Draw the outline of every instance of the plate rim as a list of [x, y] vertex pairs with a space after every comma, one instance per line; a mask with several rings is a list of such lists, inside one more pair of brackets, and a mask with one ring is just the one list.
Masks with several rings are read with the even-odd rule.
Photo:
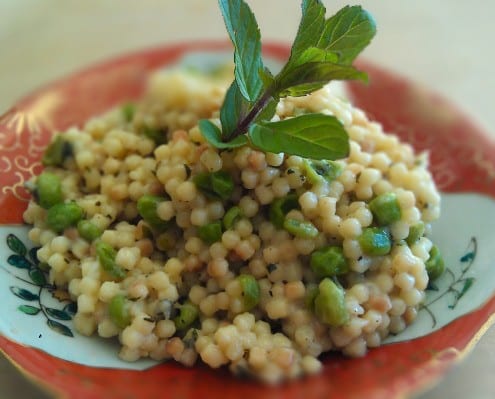
[[[41, 95], [47, 90], [56, 86], [64, 85], [77, 78], [101, 68], [111, 68], [130, 61], [134, 59], [145, 58], [165, 50], [175, 49], [183, 53], [198, 50], [225, 50], [230, 44], [223, 40], [187, 40], [160, 45], [116, 55], [107, 59], [101, 60], [82, 67], [62, 77], [42, 85], [19, 99], [0, 116], [0, 120], [13, 109]], [[4, 339], [16, 345], [20, 345], [33, 350], [42, 352], [50, 356], [47, 352], [12, 341], [0, 333], [0, 351], [21, 374], [50, 394], [57, 394], [61, 398], [70, 397], [69, 393], [61, 391], [55, 386], [33, 374], [21, 366], [3, 346], [1, 339]], [[450, 360], [449, 368], [458, 363], [470, 352], [481, 338], [495, 322], [495, 310], [487, 318], [476, 333], [471, 337], [466, 345], [461, 350], [457, 350], [456, 356]], [[476, 137], [482, 136], [486, 139], [492, 139], [484, 127], [477, 125], [476, 119], [433, 90], [427, 89], [428, 94], [432, 95], [442, 100], [452, 109], [459, 113], [460, 117], [474, 124], [476, 128]], [[393, 398], [402, 398], [414, 392], [423, 392], [433, 385], [444, 376], [446, 371], [438, 373], [432, 373], [429, 380], [422, 383], [405, 387], [402, 392], [397, 392]], [[396, 72], [365, 60], [360, 60], [359, 65], [371, 66], [404, 81], [413, 86], [423, 85]], [[289, 48], [287, 43], [272, 41], [268, 41], [263, 47], [265, 51], [281, 56], [288, 54]], [[495, 295], [492, 295], [482, 306], [472, 313], [480, 311], [490, 303], [495, 301]], [[457, 320], [461, 320], [466, 316], [463, 316]], [[429, 362], [435, 361], [432, 357]]]

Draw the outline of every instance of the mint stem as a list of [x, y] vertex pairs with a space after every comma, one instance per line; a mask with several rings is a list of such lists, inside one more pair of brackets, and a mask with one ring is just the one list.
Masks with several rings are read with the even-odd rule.
[[239, 122], [237, 126], [223, 141], [228, 142], [245, 133], [248, 129], [250, 125], [255, 119], [271, 99], [273, 91], [273, 87], [269, 87], [261, 97], [256, 101], [251, 109], [247, 115]]

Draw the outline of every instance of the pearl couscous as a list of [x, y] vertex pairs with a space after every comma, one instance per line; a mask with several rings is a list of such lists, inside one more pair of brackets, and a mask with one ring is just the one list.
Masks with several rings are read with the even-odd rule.
[[112, 110], [87, 122], [83, 128], [73, 128], [55, 137], [44, 155], [45, 171], [30, 183], [34, 196], [23, 216], [26, 222], [33, 225], [28, 236], [39, 246], [38, 257], [49, 268], [50, 282], [69, 292], [78, 309], [73, 322], [78, 333], [116, 339], [122, 345], [118, 356], [129, 362], [145, 357], [160, 360], [173, 359], [189, 367], [200, 360], [215, 369], [227, 365], [234, 374], [251, 376], [271, 383], [321, 371], [320, 354], [333, 350], [352, 357], [363, 356], [369, 348], [378, 347], [389, 334], [399, 333], [414, 321], [430, 278], [437, 276], [442, 262], [438, 250], [429, 239], [430, 223], [440, 215], [440, 197], [428, 169], [426, 155], [415, 155], [411, 146], [403, 143], [346, 101], [332, 95], [328, 86], [308, 96], [281, 100], [274, 118], [279, 120], [307, 112], [319, 112], [337, 116], [351, 137], [349, 158], [337, 161], [316, 161], [283, 154], [265, 153], [249, 146], [223, 151], [207, 145], [197, 125], [199, 118], [210, 118], [218, 124], [218, 113], [228, 81], [175, 71], [154, 75], [144, 98], [139, 103]]

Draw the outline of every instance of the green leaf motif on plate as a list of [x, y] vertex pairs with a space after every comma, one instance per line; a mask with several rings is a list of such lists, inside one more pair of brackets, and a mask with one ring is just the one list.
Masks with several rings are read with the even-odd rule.
[[44, 286], [46, 283], [46, 279], [45, 275], [40, 269], [36, 268], [33, 268], [29, 270], [29, 276], [33, 282], [35, 284], [39, 286]]
[[[32, 248], [28, 250], [24, 243], [15, 234], [9, 234], [6, 238], [7, 245], [13, 253], [7, 259], [7, 263], [16, 268], [27, 272], [29, 279], [23, 278], [7, 268], [0, 266], [0, 268], [15, 278], [27, 284], [37, 287], [38, 293], [34, 293], [28, 289], [23, 288], [16, 286], [10, 286], [9, 289], [16, 297], [29, 302], [37, 301], [38, 306], [34, 306], [26, 304], [22, 304], [17, 307], [17, 310], [29, 316], [34, 316], [42, 313], [46, 320], [48, 327], [58, 333], [70, 337], [74, 336], [70, 328], [56, 320], [70, 321], [77, 312], [77, 304], [73, 302], [68, 303], [61, 309], [44, 306], [42, 302], [42, 294], [44, 290], [53, 293], [57, 288], [53, 285], [48, 284], [47, 276], [49, 271], [49, 266], [44, 263], [40, 263], [37, 257], [37, 252], [39, 248]], [[61, 298], [54, 296], [61, 302], [65, 302], [68, 298]]]
[[77, 304], [76, 302], [72, 302], [68, 304], [63, 308], [64, 311], [73, 316], [74, 315], [77, 313]]
[[28, 252], [29, 259], [33, 262], [33, 264], [37, 266], [40, 262], [37, 256], [37, 251], [41, 248], [39, 247], [32, 247]]
[[9, 234], [6, 239], [6, 242], [9, 248], [15, 253], [21, 256], [25, 256], [27, 252], [27, 251], [26, 247], [18, 237], [13, 234]]
[[10, 290], [13, 294], [22, 299], [28, 301], [34, 301], [39, 299], [39, 296], [25, 289], [14, 286], [10, 286]]
[[47, 325], [54, 331], [65, 336], [72, 337], [74, 336], [71, 330], [66, 326], [61, 323], [51, 319], [47, 319]]
[[18, 310], [28, 315], [36, 315], [42, 310], [39, 308], [34, 306], [28, 305], [20, 305], [18, 308]]
[[7, 261], [10, 265], [20, 269], [30, 269], [32, 265], [31, 264], [26, 258], [22, 256], [17, 254], [13, 254], [8, 257]]
[[56, 319], [61, 320], [65, 320], [65, 321], [73, 319], [72, 318], [72, 316], [63, 310], [60, 310], [53, 308], [46, 307], [45, 310], [48, 315]]
[[475, 253], [471, 251], [467, 253], [460, 258], [460, 262], [464, 263], [469, 262], [473, 260], [475, 256]]
[[463, 266], [455, 269], [448, 267], [445, 269], [445, 273], [451, 278], [452, 282], [444, 289], [440, 291], [436, 285], [429, 282], [427, 290], [436, 291], [434, 296], [432, 296], [424, 303], [420, 305], [419, 311], [425, 310], [432, 319], [432, 328], [436, 327], [437, 321], [435, 315], [430, 308], [432, 304], [438, 301], [442, 298], [448, 295], [453, 298], [452, 302], [448, 305], [448, 309], [455, 309], [459, 302], [470, 289], [476, 281], [476, 277], [467, 277], [466, 275], [470, 270], [476, 259], [478, 251], [478, 242], [476, 237], [472, 237], [469, 242], [467, 252], [459, 259], [459, 263]]

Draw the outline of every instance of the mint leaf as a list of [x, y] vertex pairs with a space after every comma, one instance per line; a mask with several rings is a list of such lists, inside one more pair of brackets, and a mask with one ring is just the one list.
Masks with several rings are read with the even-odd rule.
[[273, 75], [270, 70], [266, 67], [265, 67], [259, 71], [259, 78], [261, 79], [266, 90], [270, 90], [270, 89], [273, 85], [275, 81], [275, 79]]
[[339, 63], [343, 64], [350, 65], [356, 57], [370, 42], [376, 33], [376, 27], [375, 22], [371, 15], [359, 6], [346, 6], [326, 21], [324, 29], [318, 42], [317, 47], [334, 52], [339, 55]]
[[246, 116], [249, 106], [249, 104], [245, 98], [241, 94], [237, 81], [234, 80], [226, 93], [220, 112], [220, 119], [222, 127], [222, 132], [221, 134], [222, 138], [228, 137], [229, 134], [235, 130], [240, 121]]
[[312, 62], [298, 66], [291, 71], [279, 77], [277, 81], [277, 87], [280, 92], [281, 98], [288, 95], [295, 96], [299, 96], [306, 95], [322, 87], [331, 80], [358, 80], [367, 81], [367, 74], [358, 70], [351, 66], [342, 65], [331, 62]]
[[289, 154], [297, 155], [314, 159], [328, 159], [330, 160], [339, 159], [347, 156], [349, 152], [349, 146], [348, 135], [341, 123], [335, 117], [321, 114], [306, 114], [296, 117], [277, 122], [272, 122], [257, 124], [253, 124], [249, 130], [249, 136], [252, 144], [257, 147], [265, 151], [272, 152], [282, 152]]
[[313, 62], [332, 62], [337, 63], [339, 58], [337, 54], [327, 50], [314, 47], [309, 47], [304, 51], [296, 58], [289, 64], [287, 64], [290, 68], [285, 69], [280, 75], [287, 74], [289, 70], [293, 74], [293, 69], [298, 66], [308, 63]]
[[219, 128], [214, 124], [210, 121], [206, 119], [201, 119], [198, 123], [201, 133], [210, 144], [215, 147], [221, 149], [235, 148], [247, 144], [248, 140], [245, 135], [239, 135], [234, 139], [230, 141], [226, 142], [222, 141], [222, 134]]
[[309, 47], [316, 47], [324, 27], [326, 10], [319, 0], [304, 0], [301, 5], [302, 11], [302, 16], [296, 36], [292, 46], [290, 60], [296, 59], [297, 57]]
[[219, 0], [219, 4], [229, 36], [234, 46], [235, 77], [240, 90], [244, 98], [250, 102], [254, 102], [258, 97], [263, 87], [263, 83], [259, 76], [259, 71], [263, 70], [263, 65], [261, 55], [261, 41], [259, 29], [254, 15], [247, 4], [241, 0]]

